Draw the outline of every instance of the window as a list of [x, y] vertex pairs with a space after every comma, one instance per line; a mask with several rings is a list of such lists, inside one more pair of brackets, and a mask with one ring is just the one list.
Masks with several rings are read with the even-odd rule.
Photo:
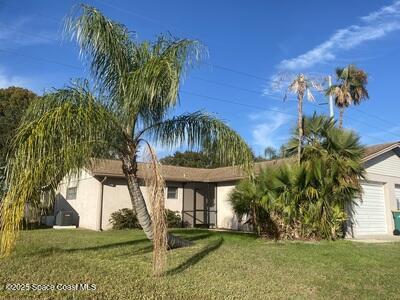
[[175, 199], [179, 198], [177, 196], [178, 188], [176, 187], [167, 187], [167, 199]]
[[77, 193], [77, 187], [69, 187], [67, 190], [66, 196], [66, 200], [72, 200], [76, 199]]

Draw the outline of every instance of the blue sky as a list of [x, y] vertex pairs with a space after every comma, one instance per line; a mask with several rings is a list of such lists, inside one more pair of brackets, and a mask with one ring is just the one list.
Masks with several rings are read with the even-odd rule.
[[[201, 65], [189, 73], [183, 83], [180, 94], [181, 104], [176, 113], [205, 110], [218, 115], [242, 135], [259, 155], [266, 146], [278, 147], [287, 140], [296, 117], [296, 103], [293, 96], [282, 102], [284, 91], [275, 89], [271, 83], [282, 74], [294, 74], [304, 72], [320, 77], [332, 74], [336, 67], [354, 63], [368, 72], [370, 99], [358, 107], [348, 109], [345, 113], [345, 126], [357, 130], [365, 144], [372, 144], [400, 140], [400, 126], [398, 120], [400, 105], [398, 88], [399, 84], [400, 51], [400, 1], [364, 1], [360, 0], [316, 1], [238, 1], [175, 1], [150, 0], [145, 1], [95, 0], [84, 2], [100, 9], [108, 16], [124, 24], [137, 33], [138, 40], [153, 39], [160, 33], [171, 32], [174, 36], [198, 39], [208, 47], [209, 57]], [[40, 94], [45, 90], [54, 87], [61, 87], [72, 79], [87, 76], [79, 57], [79, 51], [74, 43], [62, 39], [62, 20], [77, 1], [20, 1], [0, 0], [0, 87], [15, 85], [27, 87]], [[316, 103], [305, 103], [305, 110], [308, 115], [315, 111], [328, 114], [325, 96], [315, 92]], [[162, 149], [160, 155], [167, 154]]]

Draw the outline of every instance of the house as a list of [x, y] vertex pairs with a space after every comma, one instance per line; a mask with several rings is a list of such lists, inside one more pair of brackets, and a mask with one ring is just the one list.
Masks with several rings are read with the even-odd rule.
[[[235, 229], [240, 229], [240, 224], [233, 211], [228, 200], [229, 195], [237, 183], [243, 176], [243, 172], [237, 167], [226, 167], [211, 169], [193, 168], [163, 165], [162, 172], [166, 182], [166, 208], [178, 212], [186, 223], [195, 227], [201, 227]], [[81, 227], [96, 230], [106, 230], [112, 228], [109, 220], [112, 213], [122, 208], [132, 208], [121, 162], [117, 160], [102, 160], [89, 169], [82, 170], [78, 178], [66, 178], [59, 185], [54, 209], [56, 215], [59, 210], [73, 211], [73, 223]], [[392, 215], [392, 211], [400, 208], [400, 142], [376, 145], [367, 148], [363, 160], [366, 170], [366, 180], [362, 182], [364, 192], [361, 199], [356, 199], [358, 205], [354, 206], [352, 220], [349, 225], [349, 231], [352, 236], [391, 234], [394, 228]], [[277, 165], [285, 161], [284, 159], [255, 163], [255, 172], [259, 173], [263, 167]], [[144, 175], [145, 163], [139, 163], [138, 177], [143, 179]], [[147, 203], [146, 188], [142, 179], [141, 187], [144, 196]]]

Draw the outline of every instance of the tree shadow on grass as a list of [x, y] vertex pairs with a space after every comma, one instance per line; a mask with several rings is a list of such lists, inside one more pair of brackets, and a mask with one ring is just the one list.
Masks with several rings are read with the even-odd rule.
[[[153, 250], [153, 246], [151, 245], [141, 248], [133, 248], [134, 252], [124, 254], [124, 256], [137, 255], [139, 255], [151, 252]], [[189, 236], [185, 237], [185, 239], [193, 242], [196, 241], [200, 240], [205, 239], [211, 236], [211, 234], [204, 233], [206, 234], [200, 234], [193, 236]], [[170, 249], [167, 251], [173, 251], [179, 249], [179, 248], [175, 249]]]
[[137, 240], [134, 240], [122, 242], [115, 243], [109, 244], [105, 244], [88, 247], [77, 248], [65, 249], [65, 252], [87, 251], [100, 250], [104, 250], [116, 248], [121, 247], [138, 244], [148, 242], [148, 239], [141, 239]]
[[180, 273], [184, 271], [188, 268], [195, 265], [205, 257], [216, 250], [222, 245], [224, 241], [223, 237], [220, 237], [219, 239], [211, 243], [204, 247], [201, 251], [196, 253], [185, 261], [176, 267], [166, 272], [166, 275], [174, 275]]
[[106, 250], [111, 249], [128, 246], [143, 243], [148, 242], [148, 239], [140, 239], [138, 240], [134, 240], [115, 243], [109, 244], [104, 244], [93, 246], [77, 248], [68, 248], [54, 247], [50, 247], [42, 249], [39, 250], [36, 254], [41, 256], [45, 256], [57, 253], [72, 253], [82, 251], [89, 251]]
[[[124, 247], [137, 245], [142, 243], [145, 244], [151, 242], [146, 238], [141, 239], [121, 242], [107, 244], [103, 244], [92, 246], [77, 248], [71, 248], [49, 247], [44, 249], [40, 249], [36, 254], [40, 256], [46, 256], [58, 253], [72, 253], [82, 251], [90, 251], [107, 250]], [[189, 232], [193, 235], [186, 236], [182, 238], [184, 238], [191, 241], [195, 241], [208, 238], [213, 234], [208, 232], [199, 234], [193, 234], [199, 232]], [[144, 247], [137, 248], [137, 247], [130, 248], [135, 251], [128, 255], [138, 255], [147, 253], [152, 251], [152, 244]]]

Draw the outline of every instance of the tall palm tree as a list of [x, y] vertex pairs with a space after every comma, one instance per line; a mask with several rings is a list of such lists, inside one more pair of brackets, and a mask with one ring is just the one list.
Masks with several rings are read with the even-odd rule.
[[326, 90], [326, 95], [331, 95], [335, 97], [335, 105], [339, 108], [340, 112], [339, 121], [339, 127], [342, 128], [343, 124], [343, 120], [344, 110], [348, 107], [353, 104], [358, 105], [364, 100], [369, 98], [368, 92], [366, 88], [368, 75], [362, 70], [353, 65], [349, 65], [344, 68], [337, 68], [336, 71], [337, 80], [337, 84], [333, 85]]
[[318, 84], [315, 81], [311, 80], [303, 74], [299, 74], [293, 81], [289, 86], [289, 91], [297, 96], [298, 104], [298, 118], [297, 122], [298, 140], [298, 163], [300, 163], [301, 157], [301, 153], [303, 133], [303, 100], [305, 95], [309, 101], [315, 101], [311, 90], [315, 89], [319, 90]]
[[[77, 12], [69, 18], [66, 27], [72, 38], [78, 42], [81, 54], [88, 62], [95, 88], [90, 88], [88, 81], [80, 81], [71, 86], [49, 92], [30, 106], [12, 142], [8, 166], [7, 182], [9, 189], [2, 203], [1, 212], [1, 226], [2, 232], [1, 249], [4, 255], [9, 253], [13, 246], [18, 226], [23, 214], [24, 204], [30, 199], [38, 197], [42, 186], [56, 186], [61, 178], [93, 163], [93, 157], [106, 157], [111, 155], [122, 161], [123, 171], [126, 177], [132, 205], [136, 212], [139, 222], [148, 238], [153, 239], [152, 221], [139, 186], [137, 155], [141, 148], [153, 141], [162, 146], [186, 145], [190, 148], [202, 149], [223, 163], [236, 164], [246, 164], [252, 160], [252, 152], [240, 136], [224, 123], [213, 116], [202, 112], [187, 113], [169, 118], [171, 108], [177, 105], [178, 92], [181, 78], [185, 70], [201, 57], [201, 47], [197, 41], [182, 39], [173, 39], [161, 36], [154, 43], [146, 42], [138, 43], [131, 38], [130, 33], [126, 27], [107, 18], [94, 8], [82, 5]], [[187, 245], [188, 242], [168, 234], [168, 247], [173, 248]]]

